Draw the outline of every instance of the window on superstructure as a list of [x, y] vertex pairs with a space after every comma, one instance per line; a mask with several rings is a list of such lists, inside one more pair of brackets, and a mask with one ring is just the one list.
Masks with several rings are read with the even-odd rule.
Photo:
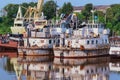
[[58, 38], [58, 43], [60, 43], [60, 40]]
[[106, 44], [107, 43], [107, 39], [105, 39]]
[[101, 28], [104, 28], [104, 25], [102, 23]]
[[98, 28], [98, 25], [95, 25], [96, 28]]
[[98, 44], [98, 40], [96, 40], [96, 44]]
[[89, 73], [89, 70], [85, 71], [88, 73]]
[[55, 44], [55, 39], [54, 42]]
[[90, 25], [88, 25], [88, 28], [90, 28]]
[[92, 28], [92, 25], [90, 25], [90, 28]]
[[93, 25], [93, 28], [96, 28], [96, 25]]
[[102, 40], [102, 43], [104, 43], [104, 40]]
[[94, 44], [94, 40], [92, 40], [92, 44]]
[[22, 24], [14, 24], [17, 26], [22, 26]]
[[87, 41], [87, 44], [89, 44], [89, 41]]
[[53, 41], [49, 40], [49, 44], [53, 43], [51, 42]]
[[93, 69], [91, 69], [91, 73], [93, 73]]

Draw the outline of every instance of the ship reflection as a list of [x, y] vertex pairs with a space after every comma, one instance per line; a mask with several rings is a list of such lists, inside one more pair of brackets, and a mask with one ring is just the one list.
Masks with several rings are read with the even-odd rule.
[[[20, 80], [109, 80], [109, 62], [107, 58], [99, 58], [95, 59], [97, 58], [87, 59], [64, 59], [54, 58], [54, 60], [53, 60], [48, 57], [38, 57], [40, 58], [32, 57], [20, 58], [22, 57], [18, 58], [17, 57], [15, 62], [15, 59], [13, 63], [14, 65], [14, 69], [16, 73], [17, 79]], [[20, 77], [24, 75], [26, 77], [23, 79], [24, 78]]]
[[[14, 68], [14, 69], [16, 73], [17, 80], [48, 80], [49, 76], [49, 73], [51, 69], [51, 64], [52, 66], [53, 59], [52, 59], [47, 56], [42, 57], [36, 56], [32, 56], [28, 57], [22, 57], [14, 58], [17, 60], [13, 60]], [[22, 77], [24, 74], [25, 78]]]
[[93, 58], [91, 59], [66, 59], [68, 60], [64, 59], [61, 63], [61, 60], [58, 60], [58, 61], [54, 59], [53, 70], [54, 68], [54, 79], [52, 80], [58, 80], [56, 79], [61, 80], [109, 80], [109, 69], [107, 59], [98, 58], [98, 59]]
[[109, 66], [111, 72], [118, 72], [119, 74], [120, 70], [120, 59], [118, 60], [111, 59], [111, 63], [110, 61]]

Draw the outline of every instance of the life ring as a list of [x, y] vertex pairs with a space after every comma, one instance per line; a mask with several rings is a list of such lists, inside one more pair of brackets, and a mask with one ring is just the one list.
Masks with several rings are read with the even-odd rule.
[[80, 45], [80, 50], [85, 50], [85, 49], [83, 45]]

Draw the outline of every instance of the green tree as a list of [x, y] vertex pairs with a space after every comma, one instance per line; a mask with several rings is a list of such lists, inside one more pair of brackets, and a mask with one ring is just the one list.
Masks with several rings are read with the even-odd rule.
[[81, 13], [75, 13], [78, 18], [78, 20], [82, 23], [84, 20], [85, 22], [85, 16]]
[[[10, 27], [13, 25], [14, 21], [15, 16], [16, 17], [18, 9], [19, 4], [20, 5], [23, 7], [25, 8], [23, 10], [22, 8], [23, 16], [25, 14], [26, 10], [28, 7], [29, 6], [33, 6], [31, 7], [36, 6], [36, 3], [30, 2], [30, 3], [16, 4], [9, 4], [4, 7], [4, 10], [7, 12], [7, 16], [3, 16], [2, 19], [2, 21], [0, 21], [1, 22], [0, 27], [0, 34], [4, 34], [10, 32], [11, 32]], [[0, 17], [0, 19], [1, 19], [1, 18]]]
[[51, 19], [56, 15], [56, 11], [57, 5], [54, 1], [48, 1], [43, 5], [43, 9], [42, 10], [47, 19]]
[[[111, 29], [112, 32], [118, 35], [120, 35], [120, 4], [113, 4], [115, 5], [111, 5], [111, 6], [108, 10], [107, 8], [106, 14], [107, 16], [105, 17], [107, 17], [107, 27]], [[111, 22], [112, 26], [113, 27], [109, 26], [108, 25], [109, 24], [110, 24]]]
[[98, 22], [105, 23], [105, 14], [101, 11], [96, 11], [95, 14], [95, 16], [99, 17], [98, 18]]
[[73, 12], [73, 7], [69, 1], [68, 3], [64, 3], [64, 4], [61, 9], [60, 13], [63, 14], [61, 13], [68, 15]]
[[89, 19], [91, 15], [91, 11], [93, 8], [93, 4], [89, 3], [88, 5], [87, 3], [82, 11], [82, 14], [85, 16], [86, 20], [90, 20]]
[[18, 5], [16, 4], [9, 4], [3, 8], [7, 11], [7, 16], [5, 16], [3, 20], [4, 20], [4, 23], [9, 25], [13, 25], [14, 17], [15, 19], [17, 13], [18, 7]]

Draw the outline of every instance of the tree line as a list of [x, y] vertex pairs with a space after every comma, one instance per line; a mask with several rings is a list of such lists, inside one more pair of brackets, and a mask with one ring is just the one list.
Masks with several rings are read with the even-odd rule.
[[[120, 27], [119, 29], [120, 23], [120, 4], [114, 4], [109, 6], [111, 7], [107, 9], [106, 12], [99, 11], [95, 11], [95, 17], [96, 15], [99, 20], [99, 22], [105, 23], [105, 24], [107, 27], [108, 28], [111, 30], [111, 36], [114, 32], [115, 35], [120, 35]], [[68, 14], [73, 13], [73, 7], [71, 3], [70, 2], [66, 3], [64, 3], [62, 7], [58, 9], [58, 5], [52, 0], [51, 1], [47, 1], [46, 4], [45, 2], [42, 8], [42, 10], [44, 14], [45, 15], [47, 20], [56, 18], [56, 14], [58, 15], [58, 19], [61, 14], [70, 15]], [[7, 15], [0, 18], [0, 34], [4, 34], [5, 33], [10, 32], [10, 27], [13, 26], [14, 20], [15, 16], [16, 18], [18, 7], [20, 5], [16, 4], [9, 4], [5, 6], [4, 9], [5, 10], [7, 11]], [[79, 13], [74, 13], [77, 15], [80, 22], [86, 21], [90, 20], [91, 22], [92, 16], [91, 10], [93, 10], [93, 6], [94, 8], [93, 4], [90, 3], [85, 5], [83, 10]], [[19, 4], [24, 7], [23, 9], [22, 9], [23, 15], [25, 14], [26, 10], [27, 9], [24, 9], [25, 8], [28, 8], [30, 6], [35, 6], [38, 4], [34, 2], [29, 2], [31, 3], [25, 3]]]

